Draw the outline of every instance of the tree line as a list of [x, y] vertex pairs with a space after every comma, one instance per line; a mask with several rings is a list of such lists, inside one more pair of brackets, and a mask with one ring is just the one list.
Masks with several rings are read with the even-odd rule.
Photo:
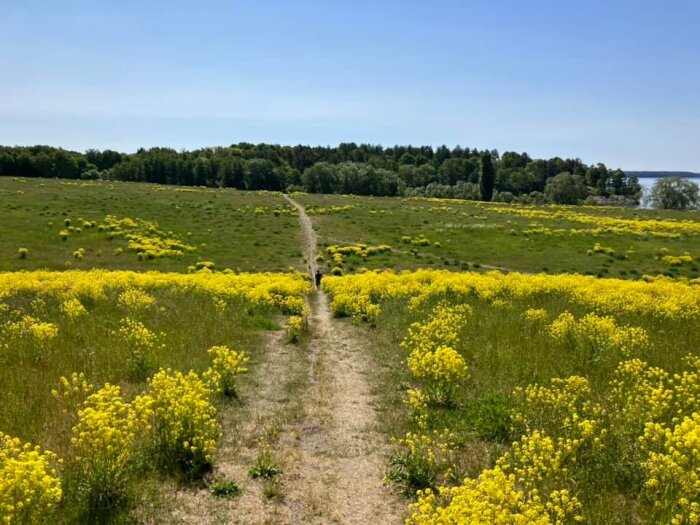
[[579, 159], [532, 159], [527, 153], [503, 152], [456, 147], [406, 146], [383, 147], [379, 145], [344, 143], [336, 147], [239, 143], [231, 146], [182, 151], [159, 147], [139, 150], [130, 154], [115, 151], [90, 149], [83, 153], [46, 146], [16, 147], [0, 146], [0, 176], [51, 177], [70, 179], [101, 179], [192, 186], [225, 187], [252, 190], [306, 191], [312, 193], [337, 193], [385, 196], [419, 196], [526, 202], [552, 202], [568, 204], [583, 202], [638, 202], [642, 190], [636, 177], [608, 168], [603, 164], [587, 165]]

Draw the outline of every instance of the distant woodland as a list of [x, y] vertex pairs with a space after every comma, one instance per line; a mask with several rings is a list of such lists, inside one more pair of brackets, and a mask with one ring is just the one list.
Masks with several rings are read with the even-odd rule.
[[377, 145], [346, 143], [334, 147], [240, 143], [226, 147], [216, 147], [185, 151], [163, 148], [140, 149], [134, 153], [91, 149], [83, 153], [46, 146], [16, 147], [0, 146], [0, 176], [45, 177], [72, 179], [103, 179], [191, 186], [228, 187], [251, 190], [305, 191], [311, 193], [335, 193], [386, 196], [426, 196], [529, 203], [552, 202], [570, 204], [581, 203], [636, 203], [642, 193], [637, 177], [618, 169], [610, 169], [603, 164], [587, 165], [579, 159], [533, 159], [526, 153], [488, 151], [460, 147], [402, 146], [384, 147]]

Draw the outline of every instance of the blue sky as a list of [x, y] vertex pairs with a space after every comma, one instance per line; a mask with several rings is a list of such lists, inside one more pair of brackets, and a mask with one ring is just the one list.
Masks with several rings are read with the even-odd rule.
[[442, 144], [527, 152], [536, 157], [563, 156], [629, 169], [700, 170], [700, 1], [594, 0], [378, 1], [129, 1], [0, 1], [0, 144], [48, 144], [81, 150], [91, 147], [133, 151], [138, 147], [160, 145], [187, 149], [242, 141], [333, 145], [348, 141], [384, 144]]

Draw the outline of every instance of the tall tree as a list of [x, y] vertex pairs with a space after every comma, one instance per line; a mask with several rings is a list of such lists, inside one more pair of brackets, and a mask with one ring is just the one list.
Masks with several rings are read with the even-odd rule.
[[579, 175], [574, 175], [568, 172], [564, 172], [548, 179], [545, 188], [545, 196], [551, 202], [557, 204], [579, 204], [582, 200], [586, 198], [587, 190], [583, 177]]
[[679, 210], [694, 209], [700, 207], [700, 189], [697, 184], [687, 179], [680, 177], [675, 176], [658, 179], [652, 189], [648, 199], [654, 208], [667, 209], [675, 209]]
[[481, 156], [481, 171], [479, 181], [479, 185], [481, 200], [487, 202], [492, 200], [495, 181], [495, 172], [490, 153], [483, 153]]

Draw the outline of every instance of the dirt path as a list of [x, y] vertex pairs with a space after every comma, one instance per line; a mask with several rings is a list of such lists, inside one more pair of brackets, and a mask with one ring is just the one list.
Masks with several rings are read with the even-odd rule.
[[[400, 524], [406, 508], [406, 501], [382, 485], [388, 450], [387, 439], [377, 431], [377, 415], [368, 381], [370, 362], [359, 329], [347, 323], [332, 319], [327, 296], [320, 290], [310, 298], [309, 336], [303, 345], [286, 345], [283, 331], [267, 332], [265, 344], [243, 386], [240, 403], [222, 407], [223, 436], [212, 480], [235, 479], [242, 490], [239, 496], [229, 500], [213, 497], [205, 487], [170, 487], [174, 496], [163, 502], [165, 519], [145, 520], [154, 523], [210, 525], [215, 524], [277, 525], [286, 524]], [[256, 462], [260, 437], [265, 437], [282, 472], [271, 481], [251, 480], [247, 471]], [[309, 271], [312, 277], [316, 270], [316, 236], [311, 221], [300, 204], [285, 196], [298, 210]]]
[[317, 243], [317, 237], [310, 219], [303, 206], [285, 194], [283, 197], [293, 206], [297, 209], [299, 215], [299, 219], [304, 241], [304, 250], [308, 263], [309, 272], [312, 278], [313, 279], [317, 269], [316, 259]]
[[[301, 452], [296, 471], [285, 490], [287, 498], [299, 523], [379, 523], [383, 524], [400, 523], [405, 503], [382, 486], [381, 481], [385, 467], [387, 448], [386, 439], [376, 431], [377, 415], [367, 379], [369, 361], [356, 328], [347, 324], [332, 320], [327, 296], [319, 290], [311, 304], [309, 353], [310, 369], [307, 398], [304, 403], [306, 416], [299, 424], [299, 448]], [[307, 257], [311, 274], [315, 273], [316, 236], [310, 220], [303, 207], [291, 198], [284, 197], [297, 208], [305, 240]]]

